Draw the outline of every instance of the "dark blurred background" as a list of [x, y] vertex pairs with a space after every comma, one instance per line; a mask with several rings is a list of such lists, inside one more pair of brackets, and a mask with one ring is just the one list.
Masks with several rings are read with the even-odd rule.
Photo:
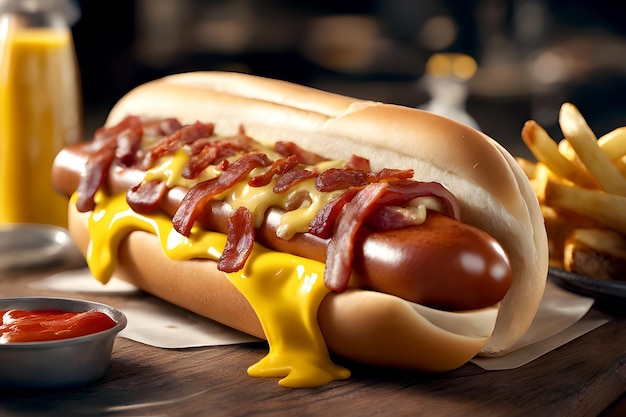
[[127, 91], [138, 84], [172, 73], [195, 70], [232, 70], [287, 80], [361, 98], [420, 107], [432, 98], [423, 81], [429, 58], [438, 53], [461, 53], [474, 59], [479, 68], [464, 84], [468, 93], [464, 108], [484, 132], [501, 142], [517, 155], [529, 156], [520, 138], [520, 130], [526, 119], [536, 119], [556, 140], [561, 138], [557, 118], [561, 102], [571, 101], [578, 107], [598, 136], [626, 123], [626, 26], [624, 22], [625, 4], [606, 0], [520, 0], [510, 1], [488, 0], [467, 1], [459, 0], [299, 0], [80, 0], [81, 18], [73, 27], [81, 75], [87, 136], [103, 123], [109, 108]]

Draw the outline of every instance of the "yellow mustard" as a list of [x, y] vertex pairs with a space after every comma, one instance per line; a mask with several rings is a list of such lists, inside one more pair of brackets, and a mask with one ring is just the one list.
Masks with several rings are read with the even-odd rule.
[[81, 112], [77, 68], [70, 30], [66, 27], [30, 27], [24, 24], [23, 20], [12, 14], [0, 15], [0, 223], [14, 223], [23, 222], [56, 224], [63, 226], [67, 224], [67, 200], [53, 190], [50, 176], [52, 164], [55, 154], [68, 144], [79, 140], [81, 132]]
[[[323, 282], [324, 264], [317, 261], [269, 250], [256, 243], [243, 270], [226, 275], [250, 303], [260, 320], [269, 345], [269, 354], [248, 369], [249, 375], [257, 377], [281, 377], [279, 385], [296, 388], [318, 386], [334, 380], [341, 380], [350, 377], [350, 371], [333, 363], [330, 357], [317, 320], [319, 305], [328, 292]], [[112, 196], [99, 192], [96, 199], [97, 205], [89, 220], [89, 234], [91, 238], [86, 259], [95, 278], [104, 283], [109, 280], [116, 266], [116, 254], [121, 240], [134, 230], [142, 230], [156, 234], [166, 255], [176, 261], [194, 258], [218, 259], [226, 242], [225, 234], [206, 231], [194, 226], [188, 239], [174, 230], [170, 218], [160, 213], [145, 215], [138, 214], [128, 207], [124, 194]]]

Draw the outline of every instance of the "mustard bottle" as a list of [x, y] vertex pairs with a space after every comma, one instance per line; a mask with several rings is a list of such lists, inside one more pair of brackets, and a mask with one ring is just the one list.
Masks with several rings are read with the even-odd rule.
[[80, 140], [82, 133], [82, 107], [78, 67], [70, 27], [78, 17], [78, 8], [69, 0], [0, 0], [0, 224], [13, 223], [34, 223], [67, 226], [67, 200], [54, 191], [50, 181], [52, 163], [56, 154], [62, 147]]

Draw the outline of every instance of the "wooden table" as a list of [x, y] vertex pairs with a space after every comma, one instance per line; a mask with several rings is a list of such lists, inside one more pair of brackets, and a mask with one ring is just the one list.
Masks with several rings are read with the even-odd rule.
[[[0, 416], [205, 416], [291, 415], [304, 416], [330, 415], [343, 416], [508, 416], [624, 416], [626, 411], [626, 317], [614, 312], [614, 320], [519, 369], [503, 371], [485, 371], [470, 363], [454, 371], [439, 375], [430, 375], [393, 370], [384, 370], [342, 362], [352, 370], [352, 378], [312, 389], [291, 389], [278, 387], [276, 379], [257, 379], [246, 376], [246, 368], [263, 357], [267, 348], [264, 343], [217, 347], [170, 350], [156, 348], [121, 338], [116, 340], [111, 365], [103, 379], [84, 387], [55, 391], [33, 392], [0, 392]], [[47, 295], [77, 297], [77, 293], [41, 292], [28, 287], [30, 283], [59, 270], [58, 266], [34, 271], [0, 272], [0, 296]], [[85, 297], [119, 307], [123, 296], [90, 295]]]

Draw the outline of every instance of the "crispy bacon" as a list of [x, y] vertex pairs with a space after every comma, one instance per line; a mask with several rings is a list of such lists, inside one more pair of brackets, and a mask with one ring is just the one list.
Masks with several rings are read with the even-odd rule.
[[115, 153], [115, 157], [122, 166], [129, 167], [133, 166], [137, 161], [137, 153], [140, 149], [143, 132], [141, 126], [134, 126], [119, 133], [117, 137], [117, 143]]
[[238, 150], [234, 147], [227, 144], [229, 143], [213, 143], [205, 145], [203, 149], [190, 157], [181, 174], [184, 178], [191, 179], [197, 178], [204, 169], [211, 165], [213, 165], [219, 160], [223, 160], [228, 157], [235, 155]]
[[126, 198], [127, 203], [135, 212], [145, 214], [155, 211], [159, 206], [167, 190], [167, 186], [165, 182], [160, 180], [153, 180], [149, 181], [144, 181], [130, 188], [127, 193]]
[[[391, 181], [377, 208], [367, 219], [367, 225], [376, 230], [390, 230], [415, 225], [415, 220], [402, 215], [402, 211], [394, 208], [404, 207], [417, 197], [432, 197], [437, 198], [444, 208], [445, 214], [458, 220], [460, 219], [460, 211], [458, 201], [447, 189], [437, 182], [421, 182], [409, 180]], [[322, 238], [330, 238], [333, 233], [333, 228], [343, 207], [363, 187], [351, 187], [338, 197], [327, 203], [318, 213], [309, 226], [309, 233]]]
[[95, 202], [94, 198], [98, 189], [104, 185], [109, 169], [115, 158], [116, 145], [115, 141], [110, 141], [105, 143], [96, 151], [90, 154], [85, 165], [85, 171], [81, 177], [77, 189], [77, 199], [76, 206], [79, 212], [86, 212], [95, 209]]
[[294, 170], [287, 172], [279, 177], [275, 183], [273, 188], [273, 192], [278, 193], [283, 193], [287, 191], [296, 185], [308, 179], [315, 178], [318, 174], [318, 172], [306, 169], [301, 169], [297, 170]]
[[380, 171], [375, 173], [371, 172], [367, 173], [367, 182], [379, 182], [391, 180], [410, 179], [414, 176], [414, 171], [411, 169], [404, 170], [394, 169], [389, 169], [385, 168]]
[[196, 178], [205, 169], [209, 166], [217, 164], [229, 157], [241, 153], [246, 153], [254, 151], [253, 143], [253, 139], [244, 134], [243, 128], [240, 128], [239, 133], [234, 136], [221, 140], [215, 140], [211, 138], [201, 139], [195, 141], [190, 145], [191, 156], [181, 175], [185, 178], [192, 179]]
[[195, 122], [194, 124], [185, 126], [182, 127], [164, 139], [160, 141], [150, 150], [146, 154], [143, 163], [144, 166], [148, 168], [152, 167], [159, 158], [163, 156], [172, 154], [184, 145], [191, 143], [200, 138], [208, 137], [213, 134], [214, 124], [211, 123], [207, 124], [199, 122]]
[[408, 179], [413, 177], [414, 171], [410, 170], [384, 169], [375, 173], [347, 166], [344, 168], [331, 168], [321, 172], [316, 181], [316, 189], [323, 192], [329, 192], [344, 189], [351, 187], [358, 187], [366, 185], [366, 184], [391, 180]]
[[296, 144], [292, 142], [286, 141], [288, 142], [279, 141], [274, 144], [274, 151], [275, 151], [285, 157], [287, 157], [291, 155], [295, 155], [298, 159], [298, 163], [305, 165], [314, 165], [327, 160], [327, 159], [316, 154], [305, 150], [300, 147]]
[[255, 141], [249, 136], [245, 133], [245, 129], [241, 125], [238, 130], [238, 133], [230, 137], [225, 138], [220, 142], [226, 142], [243, 152], [253, 152], [255, 149], [253, 145]]
[[189, 144], [190, 155], [194, 155], [199, 153], [207, 146], [228, 146], [233, 149], [237, 149], [244, 153], [255, 151], [253, 144], [255, 142], [252, 138], [246, 135], [244, 128], [240, 126], [237, 133], [232, 136], [224, 138], [220, 140], [214, 137], [206, 137], [200, 138]]
[[370, 163], [369, 160], [360, 156], [353, 154], [347, 164], [347, 168], [357, 169], [362, 171], [369, 172], [371, 171]]
[[217, 269], [226, 273], [237, 272], [243, 268], [254, 246], [255, 232], [252, 215], [248, 209], [242, 206], [237, 208], [230, 216], [228, 227], [227, 240], [225, 247], [217, 263]]
[[317, 190], [324, 192], [330, 192], [338, 190], [345, 189], [352, 187], [359, 187], [367, 184], [367, 172], [361, 170], [349, 168], [330, 168], [320, 173], [317, 178], [315, 186]]
[[94, 135], [92, 151], [87, 158], [84, 172], [79, 181], [77, 189], [77, 209], [82, 212], [92, 211], [95, 206], [94, 196], [99, 188], [105, 183], [108, 172], [116, 157], [120, 157], [120, 163], [127, 165], [134, 163], [133, 156], [139, 147], [142, 134], [142, 127], [140, 118], [135, 116], [128, 116], [115, 126], [99, 128]]
[[384, 182], [370, 184], [360, 189], [352, 199], [344, 205], [343, 210], [338, 220], [335, 232], [329, 242], [327, 250], [326, 263], [324, 275], [324, 281], [327, 288], [332, 291], [341, 292], [347, 288], [351, 274], [354, 244], [358, 230], [368, 217], [376, 209], [376, 203], [385, 193], [389, 184]]
[[142, 122], [140, 118], [136, 116], [127, 116], [116, 125], [108, 127], [102, 127], [96, 130], [94, 134], [93, 142], [98, 148], [102, 145], [107, 144], [113, 141], [116, 141], [119, 134], [128, 129], [142, 130]]
[[276, 175], [282, 175], [293, 169], [298, 165], [298, 161], [296, 155], [292, 155], [285, 158], [281, 158], [273, 162], [272, 166], [263, 174], [254, 177], [249, 180], [248, 184], [253, 187], [259, 187], [267, 185], [271, 182], [272, 178]]
[[[454, 195], [440, 183], [434, 182], [423, 182], [408, 180], [390, 181], [386, 192], [378, 204], [381, 206], [403, 206], [407, 204], [412, 200], [419, 197], [435, 197], [441, 202], [447, 215], [460, 221], [460, 207], [458, 201]], [[383, 230], [389, 230], [396, 227], [391, 226]]]
[[183, 126], [177, 119], [173, 118], [165, 118], [163, 119], [152, 119], [143, 121], [143, 126], [144, 134], [151, 137], [156, 137], [167, 136], [171, 135], [178, 130]]
[[268, 166], [272, 163], [269, 159], [266, 154], [259, 152], [250, 152], [228, 165], [227, 169], [218, 177], [205, 181], [199, 183], [190, 188], [186, 194], [172, 219], [174, 228], [181, 234], [188, 237], [195, 221], [202, 211], [207, 203], [216, 195], [229, 189], [248, 175], [254, 168]]
[[321, 238], [328, 238], [332, 237], [334, 227], [335, 223], [345, 204], [351, 200], [362, 187], [353, 187], [348, 189], [343, 193], [326, 204], [317, 214], [309, 225], [309, 233], [310, 233]]

